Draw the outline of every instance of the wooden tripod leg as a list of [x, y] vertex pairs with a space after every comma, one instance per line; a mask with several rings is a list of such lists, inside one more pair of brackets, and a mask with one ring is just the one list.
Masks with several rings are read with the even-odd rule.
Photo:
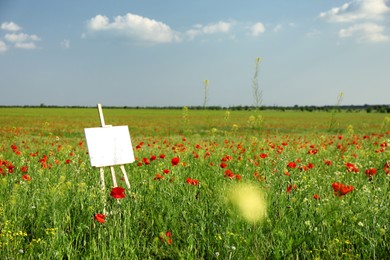
[[105, 188], [105, 184], [104, 175], [104, 168], [102, 167], [99, 168], [100, 172], [101, 186], [102, 190], [106, 189]]
[[[100, 167], [99, 169], [100, 173], [101, 184], [102, 196], [103, 194], [102, 198], [105, 198], [104, 193], [105, 191], [105, 184], [104, 171], [104, 167]], [[107, 214], [106, 209], [106, 199], [104, 199], [104, 203], [103, 201], [104, 206], [103, 210], [103, 214]]]
[[116, 179], [114, 167], [112, 166], [110, 166], [111, 173], [113, 184], [114, 186], [112, 187], [118, 187]]
[[129, 182], [127, 174], [125, 170], [124, 165], [120, 165], [120, 168], [123, 174], [124, 178], [126, 184], [128, 189], [130, 189], [130, 182]]

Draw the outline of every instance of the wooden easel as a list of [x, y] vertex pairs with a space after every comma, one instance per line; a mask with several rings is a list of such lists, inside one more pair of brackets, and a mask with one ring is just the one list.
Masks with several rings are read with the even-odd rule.
[[[112, 125], [106, 125], [105, 122], [104, 118], [101, 104], [98, 104], [98, 111], [101, 124], [101, 127], [112, 127]], [[127, 174], [125, 170], [124, 165], [119, 165], [120, 168], [123, 174], [126, 185], [129, 190], [130, 188], [130, 182], [129, 182]], [[108, 167], [110, 167], [110, 168], [113, 185], [113, 187], [118, 187], [114, 167], [114, 165]], [[99, 167], [101, 183], [102, 189], [105, 190], [105, 184], [104, 171], [104, 167]]]

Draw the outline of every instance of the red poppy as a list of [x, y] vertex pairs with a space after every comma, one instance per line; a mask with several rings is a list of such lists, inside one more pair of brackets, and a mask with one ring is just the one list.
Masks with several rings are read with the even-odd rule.
[[366, 169], [365, 174], [369, 177], [371, 177], [377, 173], [377, 172], [376, 168], [369, 168], [371, 169]]
[[328, 166], [332, 165], [332, 161], [330, 160], [324, 160], [325, 165], [329, 165]]
[[333, 184], [332, 182], [332, 187], [334, 191], [334, 195], [340, 197], [347, 194], [348, 193], [354, 190], [354, 187], [350, 185], [351, 186], [348, 186], [344, 184], [338, 182], [334, 182]]
[[170, 245], [172, 244], [172, 235], [170, 231], [167, 231], [165, 234], [165, 236], [163, 232], [160, 233], [159, 237], [162, 243], [163, 242], [164, 244], [165, 240], [169, 246]]
[[175, 158], [172, 158], [171, 162], [173, 167], [174, 166], [175, 166], [179, 164], [180, 160], [178, 157], [174, 157]]
[[26, 173], [28, 170], [28, 166], [23, 166], [19, 169], [24, 173]]
[[8, 168], [8, 172], [10, 173], [14, 173], [15, 166], [11, 165], [13, 164], [11, 163], [6, 167]]
[[164, 178], [164, 176], [159, 174], [156, 174], [154, 180], [160, 180]]
[[293, 190], [297, 189], [297, 188], [296, 184], [292, 185], [289, 185], [286, 190], [287, 193], [290, 193], [293, 188], [295, 189]]
[[96, 215], [95, 213], [94, 219], [100, 223], [104, 223], [105, 221], [105, 219], [106, 215], [98, 213]]
[[69, 160], [68, 158], [65, 162], [65, 164], [70, 164], [71, 162], [70, 158]]
[[390, 175], [390, 162], [387, 162], [387, 164], [386, 162], [383, 168], [383, 170], [387, 173], [385, 174]]
[[320, 197], [318, 194], [314, 194], [313, 197], [313, 198], [317, 200], [321, 198]]
[[187, 178], [186, 181], [189, 185], [198, 186], [199, 185], [199, 181], [195, 179]]
[[264, 153], [262, 153], [261, 155], [260, 153], [260, 158], [264, 159], [268, 157], [268, 155]]
[[343, 185], [340, 189], [339, 194], [340, 192], [340, 196], [342, 196], [354, 190], [354, 187], [353, 186], [349, 186]]
[[169, 169], [165, 169], [163, 170], [164, 174], [169, 174], [170, 170]]
[[296, 163], [294, 162], [289, 162], [287, 166], [288, 167], [293, 169], [296, 168]]
[[222, 168], [226, 168], [227, 166], [227, 164], [223, 162], [220, 164], [221, 169]]
[[169, 231], [166, 232], [166, 237], [168, 238], [167, 242], [170, 246], [172, 243], [172, 241], [171, 232]]
[[331, 183], [333, 184], [331, 185], [334, 190], [334, 192], [339, 191], [340, 187], [340, 183], [337, 182], [333, 182], [335, 183]]
[[18, 150], [17, 146], [13, 144], [12, 146], [11, 144], [11, 149], [14, 151]]
[[227, 169], [226, 171], [225, 169], [224, 177], [227, 177], [231, 179], [234, 177], [234, 173], [229, 169]]
[[157, 157], [154, 155], [153, 154], [150, 158], [150, 161], [152, 161], [156, 160]]
[[302, 171], [306, 171], [310, 168], [308, 166], [305, 165], [297, 167]]
[[145, 165], [149, 165], [150, 163], [148, 158], [143, 158], [142, 160]]
[[160, 154], [159, 157], [160, 159], [164, 159], [165, 158], [165, 154]]
[[359, 170], [353, 163], [349, 163], [349, 162], [345, 164], [347, 168], [348, 173], [349, 172], [353, 172], [358, 173], [359, 171]]
[[117, 199], [125, 198], [126, 196], [125, 192], [124, 194], [125, 189], [121, 187], [116, 187], [112, 188], [112, 189], [110, 193], [110, 196]]
[[23, 176], [22, 174], [22, 179], [28, 181], [32, 180], [31, 179], [31, 178], [28, 174], [24, 174]]
[[42, 168], [47, 168], [47, 164], [48, 156], [46, 155], [42, 155], [44, 156], [40, 159], [39, 158], [39, 162], [41, 163]]
[[228, 155], [224, 156], [221, 160], [221, 161], [226, 162], [226, 161], [230, 161], [234, 158], [231, 157], [233, 156]]

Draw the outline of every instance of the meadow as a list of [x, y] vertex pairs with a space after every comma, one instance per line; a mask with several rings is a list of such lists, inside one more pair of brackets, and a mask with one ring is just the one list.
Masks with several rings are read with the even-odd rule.
[[136, 162], [125, 166], [131, 185], [128, 190], [117, 169], [118, 187], [113, 187], [106, 168], [106, 190], [101, 189], [98, 169], [91, 168], [83, 128], [100, 126], [97, 108], [0, 108], [0, 259], [7, 259], [387, 259], [390, 254], [389, 224], [390, 216], [390, 120], [389, 114], [358, 112], [236, 111], [138, 109], [104, 109], [105, 124], [129, 126]]

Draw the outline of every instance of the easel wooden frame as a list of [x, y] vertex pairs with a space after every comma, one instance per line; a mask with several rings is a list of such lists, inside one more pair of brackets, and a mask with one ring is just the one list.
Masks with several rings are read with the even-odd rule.
[[[98, 111], [101, 124], [101, 127], [112, 127], [112, 125], [106, 125], [105, 122], [101, 104], [98, 104], [97, 107], [98, 107]], [[128, 189], [130, 190], [131, 187], [128, 178], [124, 165], [122, 164], [123, 165], [119, 165], [121, 171], [122, 171], [125, 182]], [[105, 190], [105, 184], [104, 167], [99, 167], [101, 184], [102, 190]], [[110, 167], [111, 176], [113, 184], [113, 187], [118, 187], [118, 186], [115, 173], [114, 165], [108, 167]]]

